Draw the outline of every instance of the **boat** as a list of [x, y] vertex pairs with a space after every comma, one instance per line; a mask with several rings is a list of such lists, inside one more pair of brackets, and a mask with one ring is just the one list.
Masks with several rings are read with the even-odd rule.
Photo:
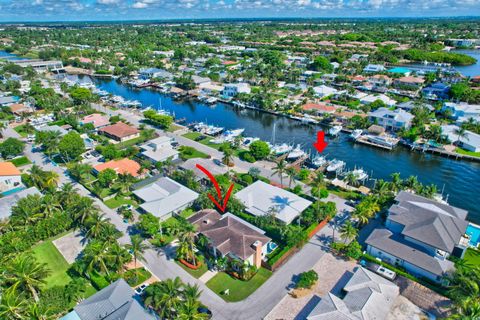
[[256, 137], [245, 137], [243, 141], [243, 145], [246, 147], [249, 147], [254, 141], [258, 141], [260, 139]]
[[287, 159], [292, 160], [293, 160], [297, 159], [306, 155], [306, 152], [302, 150], [300, 145], [298, 144], [295, 148], [288, 153], [287, 158]]
[[293, 147], [285, 143], [281, 144], [278, 144], [271, 147], [272, 153], [275, 155], [281, 155], [291, 151], [293, 148]]
[[309, 115], [305, 115], [299, 120], [303, 123], [308, 124], [317, 124], [318, 122], [318, 121], [314, 119], [314, 118]]
[[355, 140], [356, 140], [362, 135], [363, 131], [364, 130], [359, 129], [355, 129], [350, 135], [351, 138]]
[[[236, 137], [241, 135], [244, 131], [246, 129], [235, 129], [233, 130], [227, 130], [219, 137], [215, 139], [211, 140], [212, 143], [219, 144], [226, 142], [232, 142]], [[214, 135], [220, 133], [221, 131], [219, 132], [206, 132], [207, 134]], [[223, 128], [215, 127], [211, 126], [214, 128], [223, 130]]]
[[345, 166], [345, 162], [344, 162], [340, 160], [334, 159], [329, 165], [326, 170], [329, 172], [335, 172], [341, 169]]
[[368, 174], [362, 169], [356, 169], [350, 172], [355, 176], [357, 180], [362, 181], [368, 178]]
[[328, 162], [327, 159], [323, 156], [321, 156], [317, 155], [311, 162], [313, 166], [317, 167], [318, 168], [323, 166]]
[[369, 141], [376, 144], [390, 148], [392, 148], [396, 146], [398, 142], [398, 139], [395, 139], [390, 137], [384, 136], [380, 136], [368, 135], [367, 137], [368, 141]]
[[338, 125], [336, 126], [332, 126], [334, 127], [330, 128], [328, 132], [330, 136], [337, 136], [342, 129], [342, 127]]
[[208, 104], [212, 105], [217, 104], [215, 103], [219, 100], [218, 99], [214, 97], [209, 97], [211, 98], [208, 98], [204, 101]]

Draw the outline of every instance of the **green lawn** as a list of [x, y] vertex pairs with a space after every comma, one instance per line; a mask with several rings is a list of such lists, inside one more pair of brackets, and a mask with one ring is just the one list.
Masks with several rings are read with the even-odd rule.
[[[264, 268], [260, 268], [257, 273], [253, 278], [248, 281], [242, 281], [234, 278], [227, 274], [223, 272], [219, 272], [217, 275], [207, 282], [207, 286], [226, 301], [229, 302], [235, 302], [243, 300], [246, 298], [261, 286], [273, 273]], [[229, 295], [224, 295], [223, 292], [227, 289], [229, 289]]]
[[189, 139], [196, 141], [195, 139], [202, 135], [207, 137], [199, 141], [196, 142], [198, 142], [205, 145], [218, 150], [221, 146], [223, 144], [215, 144], [210, 142], [211, 138], [200, 133], [196, 132], [190, 132], [183, 135], [183, 136]]
[[196, 149], [192, 150], [194, 151], [190, 153], [185, 152], [182, 148], [180, 151], [180, 156], [184, 161], [189, 159], [198, 158], [208, 158], [208, 155]]
[[470, 151], [460, 148], [456, 148], [455, 151], [456, 152], [460, 154], [472, 156], [476, 157], [480, 157], [480, 152], [474, 152]]
[[117, 196], [119, 197], [114, 197], [108, 200], [105, 200], [104, 202], [109, 208], [114, 209], [126, 204], [133, 205], [131, 206], [137, 207], [138, 205], [135, 200], [131, 199], [127, 199], [122, 196]]
[[480, 265], [480, 252], [479, 250], [475, 250], [471, 248], [468, 248], [465, 254], [464, 259], [468, 265], [476, 266]]
[[21, 156], [23, 157], [16, 158], [10, 161], [17, 167], [20, 167], [31, 163], [29, 159], [25, 156]]
[[189, 274], [198, 279], [199, 278], [206, 272], [208, 271], [208, 269], [207, 265], [204, 260], [203, 256], [198, 256], [199, 259], [202, 263], [201, 267], [196, 270], [191, 269], [186, 266], [180, 262], [176, 260], [175, 261], [180, 267], [189, 273]]
[[45, 263], [50, 271], [50, 275], [46, 279], [45, 289], [56, 286], [64, 286], [69, 283], [71, 279], [67, 272], [69, 265], [54, 245], [51, 240], [42, 243], [32, 248], [32, 252], [40, 263]]
[[175, 124], [171, 124], [168, 129], [165, 130], [168, 132], [174, 132], [180, 129], [182, 129], [182, 127]]
[[29, 134], [24, 130], [25, 126], [26, 125], [19, 125], [21, 126], [16, 126], [14, 129], [15, 131], [23, 137], [25, 137]]

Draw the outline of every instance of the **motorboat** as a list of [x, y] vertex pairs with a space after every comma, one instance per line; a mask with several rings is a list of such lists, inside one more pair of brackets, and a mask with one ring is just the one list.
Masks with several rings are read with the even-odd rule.
[[249, 147], [254, 141], [258, 141], [260, 139], [256, 137], [245, 137], [243, 141], [243, 145], [246, 147]]
[[293, 148], [293, 147], [285, 143], [281, 144], [274, 145], [271, 149], [273, 154], [276, 155], [281, 155], [291, 151]]
[[211, 98], [208, 98], [204, 101], [208, 104], [212, 105], [217, 104], [215, 103], [219, 100], [218, 99], [214, 97], [209, 97]]
[[362, 181], [368, 178], [368, 174], [362, 169], [356, 169], [351, 172], [354, 176], [355, 176], [357, 180]]
[[363, 131], [364, 130], [359, 129], [355, 129], [350, 135], [350, 137], [354, 140], [356, 140], [362, 135]]
[[344, 167], [346, 163], [340, 160], [334, 159], [329, 165], [326, 170], [329, 172], [334, 172], [338, 171]]
[[340, 132], [342, 130], [342, 126], [336, 125], [338, 126], [332, 126], [334, 127], [330, 128], [328, 132], [330, 136], [337, 136]]
[[314, 119], [314, 118], [309, 115], [305, 115], [299, 120], [303, 123], [308, 124], [314, 124], [318, 123], [318, 121]]
[[317, 167], [318, 168], [323, 166], [328, 162], [326, 158], [323, 156], [316, 156], [311, 162], [313, 166]]
[[294, 149], [289, 152], [287, 156], [287, 159], [292, 160], [294, 160], [302, 157], [306, 155], [306, 152], [302, 150], [300, 145], [297, 145]]
[[396, 146], [398, 142], [398, 139], [391, 138], [386, 136], [380, 136], [368, 135], [367, 138], [370, 142], [380, 145], [390, 148], [392, 148]]

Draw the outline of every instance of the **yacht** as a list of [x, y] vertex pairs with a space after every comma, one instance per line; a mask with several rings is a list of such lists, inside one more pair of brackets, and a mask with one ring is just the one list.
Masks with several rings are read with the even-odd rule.
[[357, 180], [362, 181], [368, 178], [368, 174], [362, 169], [356, 169], [352, 171]]
[[329, 165], [326, 170], [329, 172], [334, 172], [338, 171], [344, 167], [345, 164], [346, 163], [340, 160], [334, 159]]
[[302, 150], [300, 145], [297, 145], [294, 149], [289, 152], [286, 159], [293, 160], [297, 159], [306, 155], [306, 152]]
[[300, 117], [301, 122], [307, 124], [314, 124], [318, 123], [318, 121], [314, 119], [314, 118], [309, 115], [304, 115], [301, 119]]
[[312, 165], [318, 168], [324, 166], [327, 162], [326, 158], [323, 156], [319, 156], [317, 155], [312, 161]]
[[219, 100], [218, 99], [214, 97], [209, 97], [211, 98], [208, 98], [204, 101], [208, 104], [212, 105], [217, 104], [215, 103]]
[[382, 136], [378, 136], [368, 135], [367, 140], [373, 143], [374, 143], [391, 148], [395, 147], [397, 145], [398, 141], [397, 139], [389, 138], [391, 137]]
[[354, 140], [356, 140], [362, 135], [363, 131], [364, 130], [359, 129], [355, 129], [350, 135], [350, 137]]
[[274, 145], [271, 149], [273, 154], [276, 155], [281, 155], [291, 151], [293, 148], [293, 147], [285, 143], [281, 144]]
[[342, 129], [342, 127], [338, 125], [337, 126], [333, 126], [333, 127], [329, 129], [328, 134], [329, 132], [329, 135], [333, 136], [337, 136]]

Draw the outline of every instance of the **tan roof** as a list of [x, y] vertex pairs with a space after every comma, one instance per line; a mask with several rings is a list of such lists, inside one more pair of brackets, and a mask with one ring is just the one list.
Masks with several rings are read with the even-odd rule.
[[198, 212], [187, 220], [196, 226], [198, 231], [208, 238], [215, 247], [224, 255], [231, 253], [244, 260], [248, 259], [255, 251], [253, 244], [258, 241], [264, 245], [268, 243], [271, 239], [260, 232], [261, 230], [251, 226], [245, 221], [228, 213], [222, 216], [216, 210], [207, 209]]
[[337, 109], [333, 106], [331, 106], [324, 104], [307, 103], [306, 105], [305, 103], [302, 107], [303, 110], [314, 110], [328, 112], [332, 112], [336, 110]]
[[118, 174], [129, 174], [135, 177], [139, 176], [139, 172], [141, 167], [139, 163], [127, 158], [119, 160], [112, 160], [95, 166], [94, 169], [99, 172], [108, 169], [112, 169]]
[[402, 77], [396, 80], [399, 82], [410, 83], [416, 83], [421, 84], [425, 82], [425, 80], [423, 78], [410, 76], [405, 76], [407, 77]]
[[119, 138], [123, 138], [134, 135], [140, 132], [139, 131], [139, 130], [122, 122], [118, 122], [118, 123], [108, 126], [105, 127], [99, 130], [100, 131]]
[[12, 105], [8, 105], [13, 114], [14, 113], [28, 112], [30, 109], [26, 105], [22, 104], [10, 104]]
[[0, 176], [14, 176], [21, 175], [21, 172], [17, 169], [13, 163], [9, 162], [0, 162]]

